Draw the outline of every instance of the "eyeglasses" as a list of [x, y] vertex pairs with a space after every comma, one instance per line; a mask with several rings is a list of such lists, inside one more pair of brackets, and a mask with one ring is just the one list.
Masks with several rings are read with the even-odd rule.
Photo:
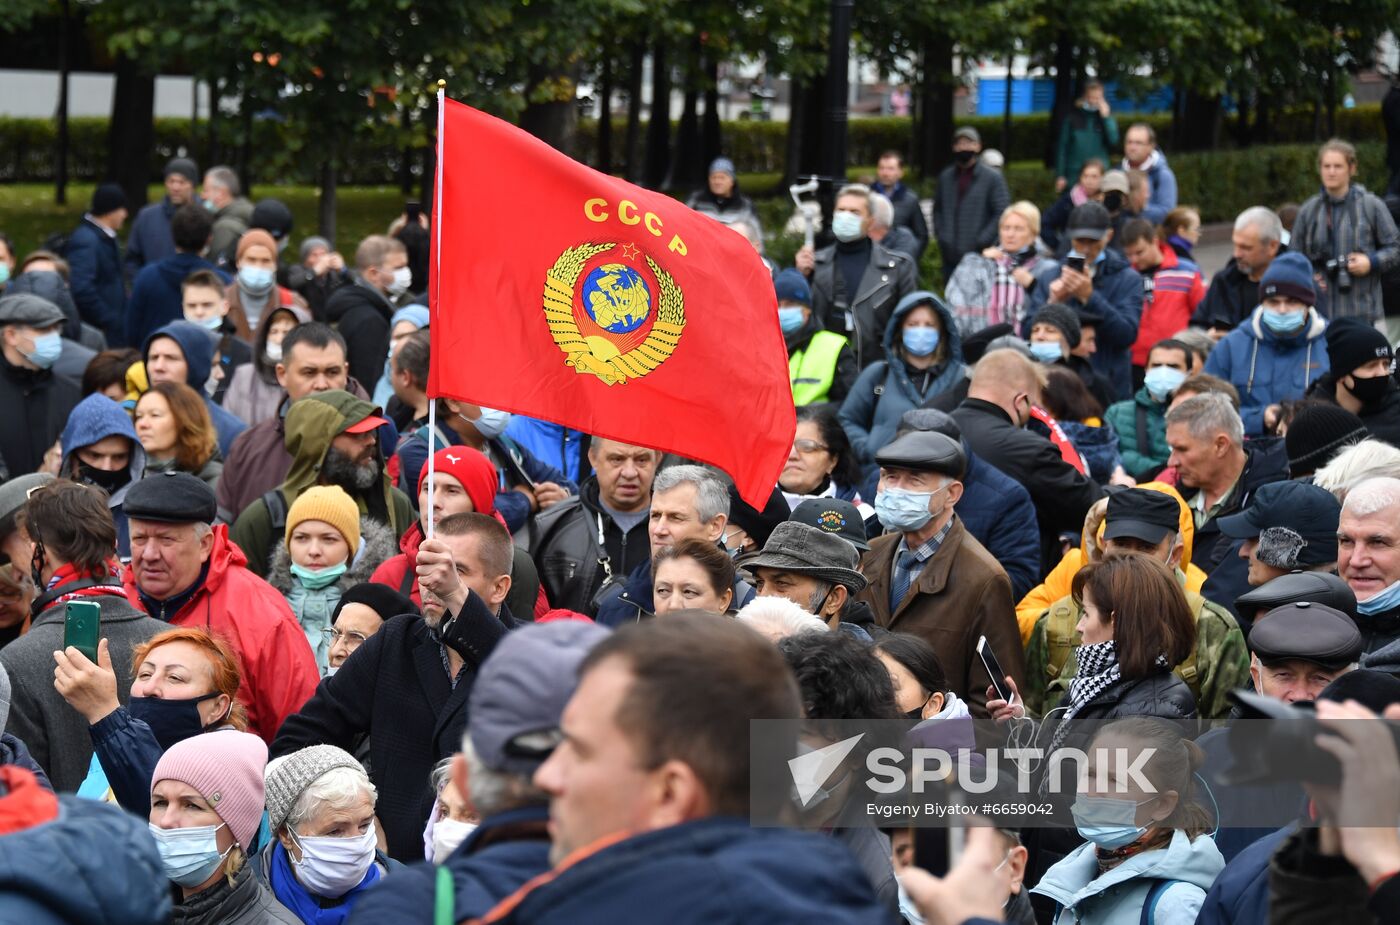
[[332, 645], [344, 641], [345, 645], [353, 651], [366, 641], [367, 636], [361, 633], [350, 631], [342, 631], [334, 627], [329, 627], [322, 630], [323, 637]]
[[805, 454], [826, 451], [830, 450], [828, 446], [809, 439], [798, 439], [793, 442], [793, 448], [797, 451]]

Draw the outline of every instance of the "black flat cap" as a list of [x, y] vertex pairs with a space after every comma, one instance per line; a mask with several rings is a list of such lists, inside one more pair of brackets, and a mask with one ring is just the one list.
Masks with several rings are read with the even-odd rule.
[[331, 622], [333, 626], [346, 604], [361, 604], [374, 610], [384, 621], [401, 614], [419, 614], [419, 609], [411, 600], [388, 586], [364, 581], [345, 590], [332, 613]]
[[851, 502], [834, 498], [810, 498], [799, 504], [788, 519], [790, 522], [806, 524], [841, 537], [863, 552], [870, 549], [863, 520], [857, 507]]
[[1278, 577], [1236, 598], [1235, 605], [1236, 612], [1243, 616], [1266, 612], [1289, 603], [1306, 601], [1327, 606], [1356, 620], [1356, 597], [1343, 579], [1331, 573], [1299, 571]]
[[122, 509], [129, 519], [176, 524], [197, 523], [211, 523], [216, 519], [217, 507], [215, 493], [203, 480], [185, 472], [168, 471], [141, 479], [128, 487]]
[[927, 472], [934, 472], [961, 479], [966, 471], [966, 457], [960, 443], [943, 434], [930, 431], [915, 431], [898, 438], [876, 452], [875, 459], [877, 466]]
[[1113, 493], [1109, 498], [1103, 535], [1104, 540], [1127, 537], [1141, 540], [1155, 545], [1179, 530], [1181, 509], [1179, 503], [1172, 497], [1164, 493], [1147, 489], [1132, 488]]
[[1272, 610], [1257, 619], [1250, 633], [1249, 644], [1252, 651], [1264, 662], [1304, 660], [1335, 671], [1357, 662], [1362, 652], [1362, 637], [1354, 621], [1342, 612], [1322, 604], [1304, 601], [1287, 604]]

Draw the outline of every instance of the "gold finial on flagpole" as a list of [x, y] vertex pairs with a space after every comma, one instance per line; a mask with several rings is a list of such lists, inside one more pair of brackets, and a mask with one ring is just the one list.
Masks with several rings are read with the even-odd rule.
[[436, 83], [436, 88], [440, 91], [445, 91], [447, 84], [446, 79], [439, 78]]

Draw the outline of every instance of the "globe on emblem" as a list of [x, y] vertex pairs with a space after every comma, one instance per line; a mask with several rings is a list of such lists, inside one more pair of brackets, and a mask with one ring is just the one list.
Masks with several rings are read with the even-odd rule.
[[590, 317], [603, 329], [614, 334], [625, 334], [633, 332], [645, 322], [651, 308], [651, 295], [645, 281], [634, 269], [622, 264], [613, 263], [599, 266], [586, 275], [583, 287], [583, 303]]

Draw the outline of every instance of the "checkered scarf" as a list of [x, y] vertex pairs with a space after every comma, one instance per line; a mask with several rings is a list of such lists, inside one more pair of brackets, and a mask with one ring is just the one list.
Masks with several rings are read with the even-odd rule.
[[1089, 703], [1102, 692], [1121, 678], [1114, 639], [1100, 643], [1079, 646], [1077, 652], [1078, 672], [1070, 684], [1070, 704], [1057, 726], [1050, 745], [1050, 754], [1057, 749], [1070, 730], [1069, 722]]

